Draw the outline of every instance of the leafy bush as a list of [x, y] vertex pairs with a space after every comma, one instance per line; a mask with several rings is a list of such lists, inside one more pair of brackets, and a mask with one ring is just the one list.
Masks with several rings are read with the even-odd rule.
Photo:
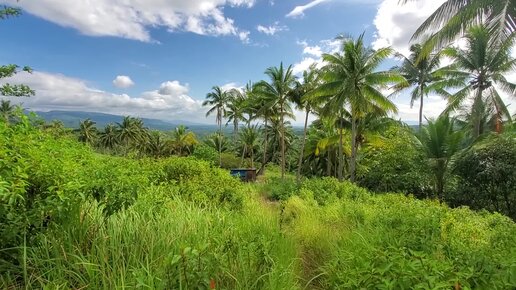
[[424, 156], [422, 151], [416, 147], [413, 133], [408, 128], [392, 126], [382, 134], [383, 140], [376, 146], [369, 146], [364, 151], [358, 173], [358, 184], [376, 192], [402, 192], [406, 194], [413, 194], [419, 197], [427, 197], [431, 191], [431, 186], [429, 182], [431, 178], [426, 169]]
[[494, 135], [479, 143], [464, 152], [457, 158], [454, 168], [454, 172], [459, 178], [458, 183], [459, 185], [454, 193], [447, 196], [447, 201], [454, 206], [467, 205], [475, 209], [485, 209], [502, 213], [507, 215], [516, 220], [516, 139], [509, 135]]
[[317, 206], [310, 202], [293, 197], [286, 202], [283, 220], [284, 226], [303, 250], [306, 260], [303, 270], [314, 278], [307, 282], [311, 287], [325, 289], [449, 289], [453, 288], [470, 289], [513, 289], [516, 285], [515, 265], [516, 250], [513, 246], [516, 242], [516, 225], [507, 218], [500, 215], [482, 214], [475, 213], [467, 209], [450, 209], [435, 202], [418, 200], [399, 195], [387, 194], [368, 198], [360, 201], [346, 198], [323, 206]]
[[192, 156], [202, 160], [208, 161], [213, 163], [214, 164], [218, 164], [219, 159], [218, 158], [218, 154], [217, 150], [211, 147], [204, 144], [201, 144], [196, 146], [192, 155]]

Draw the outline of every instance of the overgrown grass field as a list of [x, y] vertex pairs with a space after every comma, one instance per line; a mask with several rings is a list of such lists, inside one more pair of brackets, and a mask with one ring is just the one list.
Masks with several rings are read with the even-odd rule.
[[54, 136], [34, 127], [26, 119], [14, 125], [0, 124], [0, 288], [5, 289], [514, 289], [516, 285], [516, 224], [507, 217], [485, 211], [474, 212], [466, 208], [451, 209], [435, 201], [424, 201], [400, 194], [374, 194], [352, 184], [331, 178], [304, 179], [299, 185], [290, 175], [283, 181], [277, 168], [269, 168], [256, 184], [243, 184], [212, 164], [195, 158], [139, 159], [101, 155], [70, 138]]

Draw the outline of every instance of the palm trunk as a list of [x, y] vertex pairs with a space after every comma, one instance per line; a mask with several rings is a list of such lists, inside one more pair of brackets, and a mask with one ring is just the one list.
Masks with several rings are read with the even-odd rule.
[[251, 168], [254, 168], [254, 151], [252, 147], [251, 150]]
[[264, 137], [264, 144], [263, 161], [261, 173], [263, 175], [265, 172], [265, 166], [267, 162], [267, 154], [268, 140], [267, 127], [267, 123], [268, 119], [266, 114], [265, 116], [265, 120]]
[[242, 152], [241, 161], [240, 167], [243, 168], [244, 158], [246, 151], [246, 147], [245, 145]]
[[236, 144], [238, 136], [238, 119], [235, 118], [234, 121], [233, 125], [234, 125], [233, 133], [234, 137], [234, 144]]
[[473, 123], [474, 127], [473, 138], [476, 139], [482, 133], [481, 130], [481, 123], [483, 110], [482, 97], [483, 92], [482, 88], [479, 88], [473, 104], [472, 112], [472, 116], [474, 124]]
[[280, 126], [281, 130], [280, 135], [281, 141], [281, 178], [284, 179], [285, 171], [285, 131], [284, 124], [283, 103], [281, 103], [280, 108]]
[[303, 162], [304, 149], [306, 140], [307, 128], [307, 124], [310, 110], [308, 107], [306, 110], [306, 114], [305, 119], [303, 137], [302, 142], [299, 159], [298, 164], [297, 176], [296, 177], [298, 184], [300, 181], [301, 176], [302, 160]]
[[420, 88], [420, 101], [419, 118], [419, 132], [421, 132], [422, 126], [423, 111], [424, 97], [424, 90], [422, 85]]
[[218, 145], [219, 153], [219, 167], [222, 167], [221, 148], [222, 150], [222, 138], [221, 123], [222, 123], [220, 119], [219, 121], [219, 141], [218, 139], [219, 143]]
[[352, 148], [350, 164], [350, 178], [351, 182], [355, 182], [356, 168], [356, 153], [357, 155], [356, 140], [357, 131], [356, 124], [357, 126], [356, 121], [354, 114], [352, 114], [352, 137], [351, 144]]
[[328, 147], [327, 156], [327, 161], [326, 174], [328, 177], [331, 176], [332, 163], [331, 160], [331, 152]]
[[341, 115], [339, 123], [339, 148], [338, 155], [339, 153], [338, 168], [338, 180], [342, 182], [343, 180], [343, 170], [344, 166], [343, 153], [343, 118]]

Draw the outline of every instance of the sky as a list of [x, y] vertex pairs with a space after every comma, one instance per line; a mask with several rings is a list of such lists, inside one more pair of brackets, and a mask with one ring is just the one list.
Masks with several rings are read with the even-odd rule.
[[[295, 73], [300, 74], [314, 62], [320, 62], [322, 53], [335, 52], [340, 48], [334, 37], [342, 34], [356, 36], [364, 32], [366, 41], [375, 48], [390, 46], [403, 53], [407, 53], [411, 36], [415, 30], [445, 0], [419, 0], [401, 6], [398, 0], [73, 0], [0, 0], [0, 5], [4, 4], [23, 8], [23, 15], [0, 22], [0, 33], [2, 40], [0, 47], [0, 64], [30, 65], [34, 70], [33, 74], [21, 73], [3, 82], [27, 84], [37, 92], [34, 97], [16, 99], [26, 108], [39, 111], [60, 110], [91, 111], [169, 120], [181, 120], [199, 123], [213, 123], [213, 117], [206, 118], [202, 101], [214, 85], [228, 88], [244, 86], [247, 82], [265, 79], [264, 71], [270, 66], [292, 65]], [[394, 100], [399, 110], [397, 118], [410, 122], [418, 120], [418, 108], [410, 108], [408, 96], [400, 94]], [[445, 101], [434, 95], [426, 100], [425, 115], [433, 118], [445, 108]], [[302, 112], [296, 112], [295, 126], [303, 123]], [[386, 70], [397, 63], [394, 59], [382, 65]]]

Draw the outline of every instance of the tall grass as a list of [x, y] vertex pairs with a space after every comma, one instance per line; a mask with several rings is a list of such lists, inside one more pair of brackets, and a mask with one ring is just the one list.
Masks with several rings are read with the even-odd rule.
[[[267, 212], [237, 212], [214, 208], [202, 208], [180, 200], [170, 200], [160, 206], [155, 202], [142, 199], [130, 209], [119, 212], [106, 218], [101, 207], [95, 202], [85, 203], [77, 220], [71, 220], [40, 236], [37, 245], [29, 248], [27, 253], [28, 275], [27, 285], [33, 289], [136, 289], [208, 289], [214, 285], [219, 289], [297, 289], [296, 272], [296, 254], [293, 241], [280, 233], [278, 217]], [[13, 281], [3, 281], [11, 285]]]

